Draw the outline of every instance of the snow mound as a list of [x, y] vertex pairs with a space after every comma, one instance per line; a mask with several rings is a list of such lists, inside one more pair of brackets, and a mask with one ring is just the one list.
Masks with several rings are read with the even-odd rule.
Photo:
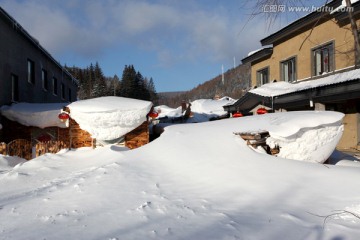
[[61, 111], [63, 107], [67, 105], [67, 103], [17, 103], [10, 106], [3, 106], [0, 110], [2, 115], [11, 120], [19, 123], [26, 126], [32, 126], [42, 128], [57, 126], [57, 127], [66, 128], [66, 123], [59, 121], [58, 115]]
[[[312, 162], [316, 162], [323, 163], [328, 159], [334, 150], [342, 135], [343, 131], [342, 119], [345, 114], [334, 112], [323, 112], [317, 111], [311, 112], [301, 111], [293, 113], [291, 122], [291, 126], [287, 126], [289, 123], [284, 119], [284, 115], [273, 114], [268, 117], [271, 124], [269, 131], [270, 135], [266, 142], [272, 149], [277, 145], [280, 149], [278, 156], [284, 158]], [[314, 118], [316, 118], [316, 124], [314, 124]]]
[[129, 132], [140, 126], [143, 122], [147, 120], [147, 115], [152, 107], [152, 103], [148, 101], [119, 97], [108, 96], [98, 98], [83, 100], [71, 103], [68, 107], [70, 108], [70, 116], [79, 124], [81, 129], [88, 131], [93, 137], [99, 140], [113, 140], [119, 138]]

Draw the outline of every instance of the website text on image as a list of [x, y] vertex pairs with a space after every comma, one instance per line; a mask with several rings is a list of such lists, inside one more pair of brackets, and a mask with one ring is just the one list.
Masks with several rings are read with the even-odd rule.
[[351, 7], [345, 7], [347, 6], [334, 8], [335, 7], [323, 6], [318, 7], [316, 6], [294, 6], [278, 5], [275, 4], [271, 5], [263, 5], [262, 7], [262, 11], [267, 13], [271, 13], [288, 12], [332, 12], [335, 10], [341, 12], [353, 12], [355, 8]]

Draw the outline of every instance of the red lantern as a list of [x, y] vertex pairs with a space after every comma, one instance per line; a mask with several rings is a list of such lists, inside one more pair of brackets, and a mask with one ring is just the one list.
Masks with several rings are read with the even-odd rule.
[[268, 111], [264, 108], [260, 108], [257, 110], [257, 114], [259, 115], [268, 113]]
[[149, 115], [150, 118], [154, 118], [158, 117], [159, 114], [156, 112], [150, 112]]
[[69, 119], [69, 114], [68, 114], [64, 112], [63, 112], [59, 114], [58, 117], [62, 122], [67, 121], [65, 120]]
[[233, 116], [234, 118], [243, 117], [243, 114], [241, 112], [237, 112], [233, 114]]

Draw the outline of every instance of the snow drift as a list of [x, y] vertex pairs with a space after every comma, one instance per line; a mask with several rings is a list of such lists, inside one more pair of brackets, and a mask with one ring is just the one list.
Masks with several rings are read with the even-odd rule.
[[338, 239], [357, 239], [360, 235], [360, 219], [354, 216], [360, 214], [360, 198], [356, 193], [360, 186], [360, 168], [315, 164], [302, 161], [295, 161], [260, 153], [249, 148], [244, 140], [232, 133], [267, 129], [273, 136], [290, 138], [302, 131], [324, 128], [324, 131], [331, 131], [327, 126], [337, 126], [344, 114], [333, 112], [289, 112], [254, 116], [195, 124], [179, 124], [168, 127], [158, 139], [138, 149], [129, 151], [116, 145], [96, 148], [83, 148], [75, 150], [65, 150], [57, 154], [46, 154], [0, 174], [0, 230], [2, 239], [133, 239], [195, 239], [199, 240], [252, 239], [276, 240], [281, 239], [331, 240]]

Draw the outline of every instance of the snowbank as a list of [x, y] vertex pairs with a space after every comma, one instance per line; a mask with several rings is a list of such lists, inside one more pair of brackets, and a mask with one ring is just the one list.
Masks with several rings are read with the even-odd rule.
[[102, 97], [74, 102], [68, 105], [70, 109], [70, 116], [79, 124], [81, 129], [85, 130], [91, 134], [93, 138], [100, 140], [113, 140], [119, 138], [129, 132], [140, 126], [143, 122], [147, 120], [147, 116], [152, 106], [152, 102], [128, 98], [107, 96], [109, 97]]
[[26, 126], [32, 126], [42, 128], [57, 126], [57, 127], [66, 128], [66, 123], [60, 121], [58, 116], [61, 111], [63, 107], [67, 105], [67, 103], [17, 103], [10, 106], [3, 106], [0, 110], [2, 115], [11, 120], [19, 123]]

